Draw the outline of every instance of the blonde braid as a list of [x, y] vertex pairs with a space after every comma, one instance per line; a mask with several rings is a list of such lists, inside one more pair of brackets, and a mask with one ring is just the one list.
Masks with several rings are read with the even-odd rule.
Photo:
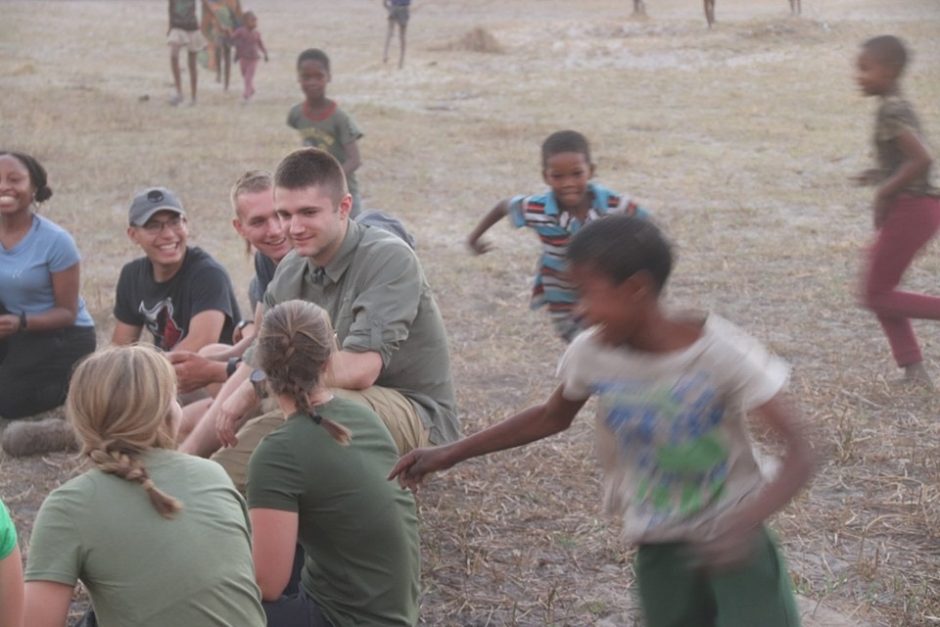
[[117, 449], [109, 450], [112, 445], [111, 441], [102, 444], [108, 448], [92, 450], [89, 454], [90, 459], [102, 472], [115, 475], [122, 479], [140, 484], [147, 493], [155, 509], [165, 518], [172, 519], [182, 508], [182, 503], [177, 499], [167, 494], [155, 486], [147, 471], [135, 454], [128, 454]]

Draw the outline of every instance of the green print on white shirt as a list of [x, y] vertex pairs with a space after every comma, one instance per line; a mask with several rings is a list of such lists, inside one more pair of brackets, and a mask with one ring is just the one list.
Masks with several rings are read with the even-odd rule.
[[634, 515], [642, 521], [647, 530], [677, 518], [688, 518], [720, 498], [728, 472], [728, 447], [723, 443], [720, 428], [725, 412], [723, 400], [705, 374], [696, 373], [680, 377], [674, 386], [658, 385], [649, 388], [648, 382], [606, 382], [598, 384], [597, 391], [601, 398], [603, 424], [615, 437], [621, 459], [631, 466], [636, 482], [630, 503]]

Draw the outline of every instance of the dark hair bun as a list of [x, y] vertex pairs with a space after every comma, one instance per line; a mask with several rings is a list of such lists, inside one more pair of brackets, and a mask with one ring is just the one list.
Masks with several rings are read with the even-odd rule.
[[44, 185], [37, 189], [35, 196], [35, 200], [40, 203], [44, 202], [52, 197], [53, 193], [52, 189], [48, 185]]

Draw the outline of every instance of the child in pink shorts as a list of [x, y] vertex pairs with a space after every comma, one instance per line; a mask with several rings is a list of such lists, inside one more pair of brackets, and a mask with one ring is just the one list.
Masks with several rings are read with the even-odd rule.
[[235, 48], [235, 58], [239, 63], [244, 82], [244, 91], [242, 99], [243, 104], [247, 104], [255, 92], [254, 83], [254, 75], [259, 61], [263, 54], [264, 61], [268, 62], [268, 55], [257, 26], [258, 21], [256, 15], [251, 11], [246, 11], [243, 16], [243, 25], [233, 32], [232, 41]]

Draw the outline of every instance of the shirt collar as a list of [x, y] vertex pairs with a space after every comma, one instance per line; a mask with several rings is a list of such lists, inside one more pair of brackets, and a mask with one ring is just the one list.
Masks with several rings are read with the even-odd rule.
[[347, 231], [342, 244], [334, 258], [321, 269], [308, 259], [308, 266], [315, 277], [319, 274], [318, 270], [322, 270], [322, 272], [329, 281], [334, 284], [338, 282], [353, 260], [355, 251], [362, 237], [363, 230], [359, 223], [352, 219], [348, 219]]

